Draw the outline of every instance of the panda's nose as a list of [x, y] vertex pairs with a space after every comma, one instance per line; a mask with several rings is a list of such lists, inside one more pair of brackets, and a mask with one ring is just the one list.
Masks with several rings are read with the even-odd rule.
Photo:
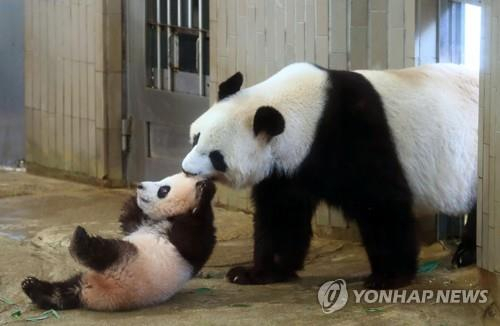
[[140, 182], [137, 186], [138, 191], [139, 190], [143, 190], [144, 189], [144, 185], [141, 183]]

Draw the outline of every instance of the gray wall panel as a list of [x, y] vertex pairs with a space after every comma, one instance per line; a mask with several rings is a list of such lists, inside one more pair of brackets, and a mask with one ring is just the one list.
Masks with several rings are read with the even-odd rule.
[[[0, 165], [14, 165], [17, 160], [24, 158], [25, 121], [24, 108], [24, 6], [24, 2], [16, 0], [2, 0], [0, 3]], [[31, 113], [26, 115], [26, 124], [31, 127]]]

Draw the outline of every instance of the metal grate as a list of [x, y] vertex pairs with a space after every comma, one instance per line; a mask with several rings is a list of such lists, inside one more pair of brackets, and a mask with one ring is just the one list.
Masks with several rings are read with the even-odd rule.
[[164, 90], [193, 94], [203, 96], [207, 93], [209, 69], [208, 55], [209, 51], [208, 18], [208, 0], [147, 0], [146, 5], [146, 34], [146, 70], [148, 87]]

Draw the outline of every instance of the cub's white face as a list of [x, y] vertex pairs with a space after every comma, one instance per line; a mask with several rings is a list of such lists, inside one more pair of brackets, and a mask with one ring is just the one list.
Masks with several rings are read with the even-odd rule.
[[204, 179], [201, 176], [189, 177], [182, 173], [167, 177], [160, 181], [154, 182], [148, 181], [140, 183], [137, 188], [137, 203], [143, 212], [151, 218], [156, 219], [182, 214], [194, 209], [198, 205], [199, 196], [197, 196], [197, 189], [196, 184]]

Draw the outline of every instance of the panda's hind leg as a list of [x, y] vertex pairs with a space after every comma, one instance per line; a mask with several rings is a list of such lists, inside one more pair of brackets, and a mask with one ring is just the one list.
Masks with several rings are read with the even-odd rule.
[[79, 226], [75, 229], [70, 246], [70, 254], [83, 265], [96, 271], [103, 271], [115, 264], [128, 257], [135, 255], [137, 252], [137, 248], [130, 242], [117, 239], [106, 239], [99, 236], [90, 236], [83, 227]]
[[408, 285], [415, 278], [417, 267], [418, 249], [418, 243], [416, 238], [415, 221], [409, 204], [405, 202], [389, 201], [384, 201], [377, 204], [373, 203], [365, 206], [355, 205], [343, 207], [347, 216], [355, 218], [359, 226], [363, 242], [368, 255], [372, 273], [365, 282], [365, 287], [376, 289], [398, 288]]
[[467, 222], [465, 225], [460, 244], [458, 246], [456, 251], [453, 256], [452, 260], [452, 264], [458, 267], [462, 267], [474, 264], [476, 261], [476, 239], [477, 217], [477, 208], [475, 205], [471, 211], [468, 215]]

